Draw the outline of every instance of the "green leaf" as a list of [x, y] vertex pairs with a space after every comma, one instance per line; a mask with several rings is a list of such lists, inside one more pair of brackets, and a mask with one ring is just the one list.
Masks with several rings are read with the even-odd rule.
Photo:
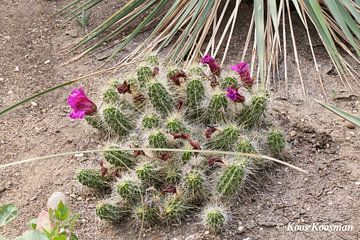
[[32, 220], [28, 222], [28, 226], [33, 230], [35, 230], [37, 226], [37, 219], [32, 219]]
[[16, 218], [18, 213], [16, 206], [13, 204], [6, 204], [1, 206], [0, 207], [0, 227], [4, 226], [8, 224]]
[[77, 236], [73, 233], [71, 233], [70, 240], [78, 240]]
[[58, 205], [56, 210], [55, 211], [55, 219], [59, 220], [60, 221], [64, 221], [68, 218], [69, 214], [69, 209], [61, 200]]
[[21, 236], [14, 239], [15, 240], [50, 240], [47, 237], [40, 232], [35, 230], [30, 230], [28, 231], [27, 231]]
[[358, 117], [349, 113], [346, 112], [336, 107], [336, 106], [324, 103], [321, 102], [316, 100], [320, 105], [336, 114], [337, 115], [347, 120], [357, 126], [360, 127], [360, 117]]
[[54, 237], [53, 238], [52, 240], [66, 240], [67, 239], [67, 235], [66, 234], [62, 234]]
[[256, 46], [256, 50], [258, 58], [259, 69], [262, 86], [265, 86], [265, 70], [266, 72], [265, 65], [265, 43], [264, 22], [264, 1], [262, 0], [256, 0], [254, 1], [255, 23], [255, 28]]

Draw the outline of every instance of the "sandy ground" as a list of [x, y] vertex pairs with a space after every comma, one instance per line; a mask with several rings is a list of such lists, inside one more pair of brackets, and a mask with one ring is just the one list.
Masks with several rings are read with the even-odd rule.
[[[53, 191], [62, 191], [68, 195], [73, 210], [82, 215], [76, 229], [80, 239], [135, 239], [139, 237], [146, 239], [312, 239], [360, 239], [360, 162], [359, 143], [360, 129], [348, 129], [343, 121], [318, 106], [312, 99], [323, 98], [304, 36], [304, 30], [298, 29], [301, 68], [309, 99], [304, 102], [294, 60], [289, 52], [289, 98], [284, 94], [284, 81], [280, 78], [272, 88], [272, 97], [270, 115], [287, 134], [288, 146], [287, 160], [308, 171], [307, 175], [282, 167], [274, 167], [266, 174], [259, 176], [256, 186], [245, 198], [241, 198], [234, 207], [234, 215], [231, 226], [216, 236], [212, 236], [201, 227], [197, 218], [189, 219], [179, 226], [162, 226], [139, 233], [139, 226], [124, 223], [120, 226], [112, 226], [102, 223], [95, 218], [94, 208], [100, 197], [79, 185], [74, 178], [75, 171], [85, 166], [95, 165], [99, 156], [93, 155], [54, 158], [0, 170], [0, 204], [14, 202], [19, 209], [19, 218], [7, 227], [0, 229], [0, 233], [11, 238], [27, 229], [26, 223], [37, 215], [40, 210], [46, 206], [46, 200]], [[84, 30], [75, 23], [65, 23], [59, 18], [50, 17], [54, 12], [69, 1], [3, 0], [0, 5], [0, 109], [37, 91], [91, 72], [102, 64], [95, 56], [86, 58], [71, 65], [61, 66], [69, 57], [59, 53], [84, 35]], [[69, 110], [66, 104], [66, 98], [71, 86], [37, 99], [1, 117], [0, 122], [0, 165], [33, 157], [69, 151], [101, 148], [102, 144], [100, 136], [84, 122], [70, 120], [67, 116]], [[354, 83], [354, 92], [347, 93], [332, 68], [322, 46], [315, 46], [321, 73], [330, 101], [355, 114], [360, 112], [360, 90]], [[335, 224], [352, 225], [354, 230], [345, 232], [292, 231], [293, 224], [303, 225], [322, 224]], [[81, 83], [93, 99], [100, 99], [98, 88], [112, 76], [98, 76]], [[117, 1], [107, 1], [93, 12], [90, 28], [105, 17], [104, 12], [111, 12]], [[245, 26], [234, 32], [238, 43], [244, 42]], [[231, 53], [231, 59], [238, 59], [241, 54], [235, 46]], [[359, 65], [353, 65], [355, 69], [360, 70]]]

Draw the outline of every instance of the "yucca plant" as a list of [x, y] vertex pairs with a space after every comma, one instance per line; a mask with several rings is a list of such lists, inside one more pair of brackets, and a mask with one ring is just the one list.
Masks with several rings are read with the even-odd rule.
[[[121, 51], [140, 33], [152, 22], [157, 21], [157, 25], [148, 38], [127, 57], [120, 62], [135, 61], [152, 52], [158, 53], [168, 46], [169, 50], [166, 59], [172, 62], [183, 62], [190, 63], [197, 60], [200, 53], [223, 57], [221, 63], [225, 61], [236, 25], [237, 18], [245, 13], [240, 12], [241, 4], [247, 1], [235, 0], [178, 0], [174, 1], [164, 0], [130, 0], [122, 7], [68, 50], [74, 51], [82, 47], [78, 58], [100, 47], [105, 43], [114, 39], [121, 39], [120, 43], [114, 47], [111, 58]], [[295, 16], [291, 8], [295, 9], [306, 31], [314, 61], [316, 69], [319, 73], [313, 48], [312, 40], [313, 36], [309, 33], [309, 25], [313, 23], [326, 49], [342, 79], [346, 77], [345, 72], [349, 72], [355, 78], [354, 73], [358, 75], [344, 59], [340, 53], [339, 48], [341, 48], [359, 63], [360, 51], [359, 45], [360, 31], [358, 25], [360, 21], [358, 0], [282, 0], [278, 1], [268, 0], [254, 0], [249, 2], [253, 2], [253, 11], [242, 59], [243, 60], [248, 50], [256, 54], [257, 62], [256, 72], [264, 84], [277, 69], [280, 53], [283, 53], [285, 68], [285, 77], [287, 81], [287, 52], [285, 40], [290, 37], [292, 40], [295, 59], [299, 71], [302, 87], [305, 95], [306, 91], [301, 75], [297, 48], [292, 20]], [[77, 13], [81, 7], [90, 7], [97, 4], [100, 0], [76, 1], [71, 5], [60, 11], [66, 15]], [[143, 19], [130, 34], [122, 38], [121, 32], [139, 19]], [[286, 35], [286, 29], [290, 29], [290, 36]], [[251, 38], [253, 38], [254, 46], [250, 46]], [[220, 52], [221, 46], [225, 46], [224, 52]], [[351, 52], [350, 45], [356, 53]], [[221, 26], [225, 26], [224, 30], [220, 30]], [[345, 80], [344, 84], [351, 88]], [[93, 38], [99, 38], [94, 43]], [[224, 14], [229, 10], [231, 14]], [[208, 43], [206, 37], [210, 37]], [[161, 20], [157, 19], [160, 14]], [[254, 55], [251, 59], [255, 59]]]

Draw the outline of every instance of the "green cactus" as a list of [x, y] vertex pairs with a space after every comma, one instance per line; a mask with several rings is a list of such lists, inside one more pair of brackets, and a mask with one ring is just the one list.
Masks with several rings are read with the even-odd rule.
[[202, 81], [198, 79], [192, 79], [194, 80], [190, 80], [187, 84], [186, 91], [186, 116], [190, 119], [198, 119], [203, 114], [202, 111], [202, 104], [204, 100], [205, 96], [205, 89], [204, 85]]
[[153, 163], [149, 162], [144, 162], [146, 163], [142, 163], [135, 168], [135, 172], [137, 176], [142, 182], [143, 184], [150, 185], [150, 186], [154, 184], [159, 181], [160, 177], [159, 176], [159, 170], [157, 166]]
[[256, 153], [256, 152], [253, 146], [250, 141], [244, 140], [242, 140], [237, 144], [236, 149], [237, 152], [246, 153]]
[[[112, 186], [122, 205], [100, 204], [96, 209], [97, 215], [102, 219], [115, 222], [131, 217], [147, 227], [165, 221], [172, 222], [181, 221], [186, 215], [198, 210], [207, 202], [217, 203], [206, 207], [201, 216], [205, 227], [213, 231], [222, 230], [229, 221], [228, 211], [221, 206], [242, 190], [248, 175], [262, 170], [265, 162], [249, 155], [246, 159], [242, 153], [257, 153], [250, 141], [243, 139], [251, 139], [265, 132], [264, 118], [268, 99], [265, 92], [256, 93], [237, 83], [237, 79], [230, 77], [224, 79], [221, 75], [216, 77], [202, 71], [200, 67], [189, 69], [179, 68], [167, 75], [165, 68], [158, 67], [158, 61], [155, 56], [147, 57], [147, 66], [138, 68], [135, 78], [112, 82], [106, 89], [103, 98], [107, 105], [103, 107], [99, 105], [103, 112], [102, 116], [96, 115], [87, 117], [86, 120], [95, 127], [112, 132], [109, 137], [121, 137], [114, 146], [108, 148], [103, 152], [107, 163], [102, 169], [109, 167], [105, 177], [95, 170], [84, 170], [78, 174], [78, 180], [83, 184], [92, 188], [110, 190]], [[275, 157], [281, 153], [286, 143], [282, 134], [276, 130], [268, 135], [268, 149]], [[244, 103], [233, 104], [226, 96], [226, 88], [234, 85], [246, 94]], [[209, 152], [210, 149], [216, 152], [233, 151], [240, 153], [223, 155]], [[138, 148], [134, 153], [116, 150], [130, 147]], [[262, 138], [256, 138], [260, 147], [265, 145]], [[122, 176], [118, 182], [112, 182], [115, 176]], [[152, 153], [147, 148], [159, 149]], [[205, 152], [192, 152], [203, 148]], [[99, 135], [105, 138], [104, 134]]]
[[216, 94], [211, 98], [207, 111], [207, 121], [211, 124], [218, 124], [224, 122], [225, 123], [228, 104], [228, 102], [224, 93], [219, 93], [221, 94]]
[[147, 66], [143, 66], [138, 69], [137, 73], [138, 83], [139, 81], [140, 85], [144, 85], [145, 82], [149, 82], [153, 77], [153, 72], [151, 68]]
[[286, 145], [286, 142], [283, 133], [277, 130], [272, 130], [269, 134], [267, 139], [268, 143], [269, 151], [270, 149], [271, 154], [275, 156], [279, 156], [282, 152], [284, 149]]
[[174, 117], [172, 117], [167, 120], [165, 127], [170, 133], [185, 133], [186, 131], [186, 129], [180, 118]]
[[164, 173], [164, 178], [166, 183], [169, 184], [176, 184], [180, 181], [181, 177], [181, 173], [180, 169], [176, 166], [171, 165], [169, 166], [168, 166], [163, 169]]
[[85, 119], [89, 125], [90, 125], [96, 129], [98, 129], [100, 131], [104, 131], [105, 129], [104, 123], [102, 119], [99, 115], [95, 115], [93, 116], [86, 116]]
[[78, 180], [81, 184], [90, 188], [101, 190], [106, 190], [110, 189], [111, 185], [110, 184], [110, 180], [107, 178], [100, 175], [99, 171], [92, 169], [83, 169], [77, 174], [77, 178]]
[[148, 114], [146, 115], [145, 115], [142, 121], [142, 124], [143, 128], [148, 129], [153, 129], [159, 127], [160, 121], [157, 115], [155, 114]]
[[261, 92], [256, 95], [252, 97], [251, 105], [250, 106], [246, 106], [237, 116], [237, 120], [239, 124], [247, 128], [252, 128], [255, 126], [259, 125], [263, 120], [267, 105], [267, 97], [265, 93]]
[[131, 180], [120, 180], [116, 186], [116, 190], [117, 194], [123, 198], [123, 199], [129, 203], [135, 203], [140, 201], [141, 199], [141, 189], [139, 185], [135, 182]]
[[155, 66], [159, 65], [159, 61], [157, 56], [155, 55], [151, 55], [153, 56], [148, 56], [147, 58], [147, 62], [153, 66]]
[[220, 229], [224, 227], [224, 226], [227, 222], [227, 214], [223, 208], [218, 206], [213, 206], [215, 207], [209, 207], [204, 211], [203, 216], [204, 222], [206, 227], [211, 230], [215, 232], [219, 231]]
[[164, 116], [166, 116], [173, 111], [174, 107], [174, 105], [173, 100], [168, 92], [162, 84], [158, 82], [152, 82], [148, 84], [148, 95], [152, 104], [156, 111], [163, 115]]
[[104, 156], [105, 160], [116, 167], [124, 168], [129, 169], [133, 167], [136, 163], [136, 159], [130, 154], [127, 152], [118, 150], [118, 147], [114, 146], [110, 146], [104, 153]]
[[222, 131], [213, 136], [206, 146], [212, 149], [222, 150], [224, 151], [228, 151], [232, 150], [240, 135], [240, 129], [235, 125], [231, 125], [227, 127]]
[[119, 222], [123, 220], [130, 215], [130, 213], [129, 209], [124, 208], [116, 206], [111, 204], [104, 203], [96, 206], [96, 214], [101, 220], [105, 220], [111, 222]]
[[120, 95], [115, 88], [108, 88], [103, 94], [103, 99], [105, 103], [111, 104], [115, 104], [120, 102]]
[[146, 225], [151, 226], [159, 222], [159, 213], [158, 208], [154, 205], [153, 205], [146, 203], [141, 203], [140, 205], [136, 206], [134, 212], [135, 212], [135, 216], [138, 220]]
[[226, 88], [234, 86], [237, 87], [238, 85], [238, 83], [236, 79], [232, 77], [228, 77], [224, 79], [221, 83], [221, 88], [224, 89], [228, 89]]
[[246, 170], [248, 166], [249, 162], [247, 162], [249, 161], [244, 159], [243, 161], [236, 161], [232, 163], [225, 167], [225, 169], [222, 174], [218, 180], [217, 185], [217, 191], [223, 196], [230, 197], [239, 191], [244, 179]]
[[168, 148], [169, 146], [167, 137], [162, 132], [158, 131], [155, 131], [149, 135], [149, 146], [153, 148]]
[[120, 136], [124, 136], [128, 134], [133, 128], [133, 126], [129, 119], [117, 109], [114, 107], [109, 107], [105, 109], [104, 108], [103, 114], [104, 112], [104, 117], [105, 121], [112, 130]]
[[185, 215], [191, 208], [181, 196], [172, 196], [166, 200], [164, 204], [164, 212], [166, 219], [170, 222], [181, 222], [181, 221], [185, 216]]
[[184, 180], [184, 188], [190, 192], [203, 191], [204, 183], [205, 179], [204, 178], [199, 172], [193, 170], [191, 171], [185, 175]]

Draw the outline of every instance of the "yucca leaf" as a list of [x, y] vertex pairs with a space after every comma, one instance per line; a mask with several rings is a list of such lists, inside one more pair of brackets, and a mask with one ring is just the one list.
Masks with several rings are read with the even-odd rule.
[[[189, 149], [167, 148], [112, 148], [111, 151], [131, 151], [129, 152], [138, 151], [150, 151], [175, 152], [179, 153], [190, 152], [204, 154], [213, 155], [218, 154], [222, 155], [235, 156], [242, 156], [251, 158], [269, 160], [286, 166], [292, 168], [296, 170], [304, 173], [308, 173], [307, 171], [295, 166], [291, 164], [265, 155], [257, 154], [236, 152], [215, 150], [201, 150]], [[31, 162], [48, 159], [51, 158], [69, 156], [77, 154], [95, 153], [99, 153], [109, 151], [106, 149], [101, 150], [97, 149], [88, 150], [71, 152], [66, 152], [55, 154], [38, 157], [26, 159], [5, 164], [0, 165], [0, 169], [3, 169], [9, 167]]]
[[321, 101], [316, 100], [320, 105], [334, 113], [344, 119], [354, 124], [359, 127], [360, 127], [360, 117], [358, 117], [356, 116], [346, 112], [333, 105], [320, 102]]
[[118, 21], [126, 16], [132, 11], [136, 8], [140, 6], [144, 1], [145, 0], [131, 0], [121, 8], [105, 21], [93, 30], [86, 36], [77, 43], [77, 44], [72, 47], [70, 51], [73, 51], [77, 49], [91, 40], [99, 35], [112, 26]]
[[330, 32], [329, 30], [329, 26], [326, 21], [320, 5], [318, 1], [304, 1], [304, 2], [307, 7], [310, 18], [313, 22], [317, 30], [321, 37], [328, 52], [339, 70], [342, 75], [343, 73], [344, 67], [339, 56], [341, 56], [340, 55], [336, 47]]
[[156, 17], [159, 12], [164, 6], [167, 2], [167, 0], [161, 0], [155, 8], [149, 14], [135, 29], [132, 33], [125, 38], [124, 42], [123, 42], [118, 46], [115, 48], [110, 57], [111, 58], [124, 49], [130, 41], [131, 41], [142, 31], [144, 27]]
[[360, 55], [360, 51], [359, 47], [356, 43], [354, 38], [348, 26], [352, 29], [353, 29], [354, 33], [357, 33], [357, 36], [360, 36], [360, 32], [359, 27], [348, 13], [349, 12], [345, 11], [343, 6], [336, 1], [330, 0], [326, 0], [325, 2], [336, 21], [339, 26], [345, 35], [346, 35], [347, 39], [352, 46], [355, 50], [359, 57]]
[[262, 83], [262, 88], [263, 86], [264, 88], [266, 79], [265, 78], [265, 70], [266, 72], [265, 65], [265, 42], [264, 21], [264, 4], [263, 0], [254, 0], [255, 22], [255, 30], [256, 46], [256, 50], [258, 58], [259, 70], [258, 70], [260, 74], [260, 79]]

